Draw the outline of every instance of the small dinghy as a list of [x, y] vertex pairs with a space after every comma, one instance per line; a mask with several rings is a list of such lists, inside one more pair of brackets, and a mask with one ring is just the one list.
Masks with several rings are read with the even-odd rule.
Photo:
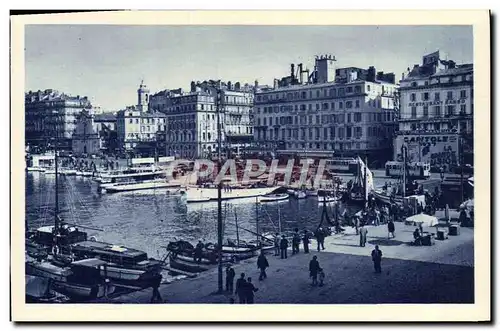
[[289, 194], [287, 193], [283, 193], [281, 194], [271, 194], [263, 196], [262, 195], [259, 199], [259, 202], [270, 202], [286, 200], [289, 198]]

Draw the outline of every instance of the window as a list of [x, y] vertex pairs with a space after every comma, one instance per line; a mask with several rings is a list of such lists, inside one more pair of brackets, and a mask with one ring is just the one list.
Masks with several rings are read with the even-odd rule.
[[[269, 125], [272, 126], [273, 124], [273, 118], [271, 117], [269, 117]], [[276, 124], [278, 124], [277, 122]]]
[[423, 109], [423, 115], [424, 117], [428, 117], [429, 113], [428, 115], [429, 110], [428, 112], [428, 106], [424, 106]]
[[343, 102], [339, 102], [339, 109], [343, 109]]
[[466, 98], [467, 98], [467, 91], [465, 90], [461, 90], [460, 93], [460, 97], [461, 99]]
[[441, 117], [441, 107], [439, 106], [434, 106], [434, 116], [437, 117]]
[[347, 123], [351, 123], [351, 113], [350, 113], [348, 114], [347, 115]]
[[266, 126], [267, 126], [267, 119], [265, 116], [263, 120], [263, 125]]
[[429, 100], [429, 93], [427, 92], [423, 93], [422, 94], [422, 100], [426, 101]]
[[355, 113], [354, 116], [354, 122], [361, 122], [362, 118], [362, 114], [360, 113]]
[[314, 123], [319, 124], [320, 124], [320, 116], [318, 115], [317, 114], [315, 120], [316, 118], [316, 122]]
[[133, 119], [129, 119], [129, 123], [133, 123]]
[[413, 93], [410, 95], [410, 99], [413, 103], [416, 99], [416, 97], [415, 93]]
[[339, 96], [344, 96], [345, 95], [345, 91], [344, 88], [340, 88], [339, 91]]
[[136, 124], [139, 124], [139, 119], [136, 119]]
[[332, 139], [332, 141], [335, 137], [335, 129], [334, 127], [330, 127], [330, 139]]
[[447, 94], [447, 98], [448, 100], [453, 99], [453, 91], [448, 91]]
[[323, 103], [323, 110], [328, 110], [329, 106], [329, 104], [327, 103]]
[[440, 99], [440, 93], [438, 92], [436, 92], [434, 96], [434, 100], [437, 101], [441, 100]]
[[455, 106], [454, 105], [451, 105], [447, 106], [447, 113], [446, 111], [447, 116], [450, 116], [454, 114], [455, 110]]
[[370, 85], [368, 85], [366, 87], [368, 92], [369, 90], [370, 92]]
[[461, 105], [460, 108], [460, 114], [465, 115], [466, 113], [466, 105]]
[[311, 114], [310, 116], [309, 114], [308, 119], [309, 124], [312, 124], [313, 120], [313, 118]]
[[415, 119], [417, 116], [417, 108], [415, 107], [411, 107], [411, 118]]
[[335, 104], [333, 101], [331, 104], [331, 110], [335, 110]]
[[353, 105], [352, 102], [353, 101], [346, 101], [346, 103], [345, 104], [347, 109], [351, 109]]
[[347, 93], [352, 93], [353, 91], [353, 87], [347, 87]]
[[312, 104], [309, 104], [308, 106], [308, 110], [312, 110]]
[[361, 86], [357, 85], [359, 86], [355, 86], [355, 93], [361, 93]]
[[355, 102], [355, 108], [360, 108], [360, 102], [361, 101], [357, 100]]
[[319, 110], [320, 108], [320, 104], [316, 104], [316, 110]]
[[331, 89], [330, 92], [330, 96], [332, 97], [336, 97], [336, 89]]
[[320, 96], [320, 92], [318, 89], [316, 92], [316, 97], [319, 98]]

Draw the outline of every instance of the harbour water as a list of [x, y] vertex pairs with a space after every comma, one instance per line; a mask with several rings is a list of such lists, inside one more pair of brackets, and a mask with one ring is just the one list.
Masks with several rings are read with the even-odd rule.
[[[98, 193], [97, 184], [91, 178], [79, 177], [59, 177], [59, 205], [60, 215], [66, 222], [100, 229], [104, 231], [88, 230], [89, 236], [94, 236], [97, 240], [136, 248], [147, 252], [151, 257], [160, 258], [166, 253], [165, 247], [170, 241], [182, 239], [195, 243], [200, 239], [206, 242], [217, 242], [217, 202], [186, 204], [180, 195], [169, 194], [165, 189], [105, 194]], [[277, 231], [279, 218], [283, 232], [294, 228], [314, 230], [320, 222], [322, 210], [315, 197], [299, 200], [292, 199], [280, 202], [256, 204], [255, 198], [245, 199], [223, 202], [224, 238], [236, 239], [235, 216], [238, 220], [240, 240], [256, 240], [255, 235], [241, 229], [256, 230], [256, 219], [258, 218], [260, 231]], [[50, 174], [36, 173], [27, 173], [26, 178], [26, 220], [29, 228], [52, 224], [54, 219], [55, 187], [55, 176]], [[375, 187], [380, 186], [390, 179], [381, 177], [383, 172], [374, 171]], [[340, 206], [340, 212], [346, 207], [350, 213], [357, 211], [356, 207], [348, 206]], [[344, 180], [351, 179], [347, 175]]]

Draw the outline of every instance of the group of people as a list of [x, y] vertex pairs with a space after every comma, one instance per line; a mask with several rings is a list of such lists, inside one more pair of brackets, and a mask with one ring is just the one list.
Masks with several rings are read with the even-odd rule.
[[[250, 304], [254, 303], [254, 294], [259, 290], [253, 285], [251, 277], [245, 278], [245, 273], [241, 273], [240, 278], [236, 282], [236, 286], [234, 294], [238, 296], [239, 302], [241, 304]], [[226, 289], [229, 293], [233, 293], [233, 286], [235, 273], [233, 267], [227, 267], [226, 272]], [[234, 303], [234, 298], [230, 301]]]
[[[304, 253], [309, 253], [309, 246], [311, 242], [312, 235], [306, 228], [300, 234], [298, 228], [295, 227], [293, 235], [291, 239], [292, 243], [292, 255], [298, 254], [300, 251], [300, 245], [302, 242]], [[274, 256], [279, 256], [283, 259], [287, 259], [287, 253], [289, 245], [289, 241], [284, 234], [280, 236], [277, 232], [274, 237]], [[325, 237], [329, 234], [326, 228], [319, 227], [314, 233], [317, 243], [317, 248], [318, 252], [325, 249], [324, 243]]]

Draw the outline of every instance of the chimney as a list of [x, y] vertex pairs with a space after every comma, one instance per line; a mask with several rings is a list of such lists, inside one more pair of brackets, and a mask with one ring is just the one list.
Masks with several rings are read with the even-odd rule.
[[275, 90], [278, 86], [278, 79], [275, 78], [274, 80], [273, 87]]
[[258, 80], [255, 80], [254, 84], [256, 88], [259, 86]]
[[228, 81], [227, 86], [228, 90], [232, 90], [233, 86], [231, 82], [232, 81]]
[[292, 79], [293, 80], [295, 74], [294, 72], [294, 68], [295, 66], [292, 62], [291, 67], [291, 74], [290, 76]]

